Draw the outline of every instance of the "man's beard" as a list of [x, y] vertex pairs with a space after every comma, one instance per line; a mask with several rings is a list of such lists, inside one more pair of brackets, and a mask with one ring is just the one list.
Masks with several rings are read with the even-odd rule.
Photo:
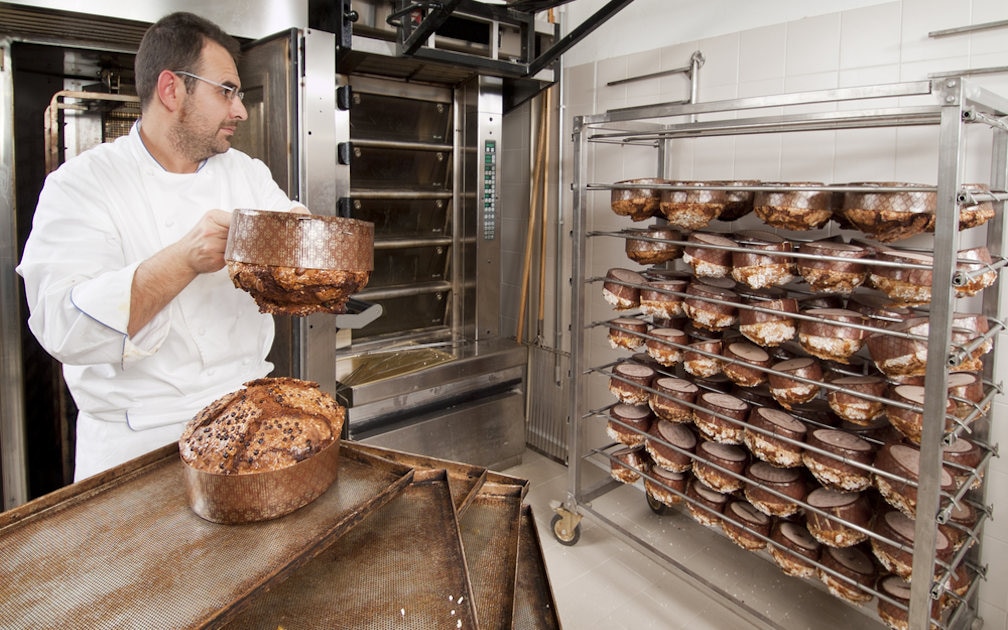
[[174, 148], [193, 162], [200, 162], [214, 155], [226, 152], [230, 147], [230, 141], [225, 137], [218, 136], [219, 126], [209, 133], [202, 133], [200, 123], [206, 119], [195, 118], [192, 114], [192, 109], [188, 101], [183, 106], [177, 123], [170, 130], [170, 140]]

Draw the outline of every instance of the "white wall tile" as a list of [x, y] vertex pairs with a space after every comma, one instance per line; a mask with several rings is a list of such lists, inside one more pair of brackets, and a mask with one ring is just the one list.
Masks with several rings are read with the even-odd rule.
[[[741, 81], [738, 85], [738, 98], [744, 98], [758, 96], [778, 95], [784, 92], [784, 76], [767, 79]], [[760, 110], [761, 113], [768, 113], [768, 110]]]
[[624, 56], [602, 60], [597, 64], [596, 75], [596, 99], [600, 109], [611, 107], [621, 107], [625, 105], [628, 91], [627, 84], [621, 84], [609, 87], [608, 82], [625, 79], [629, 76], [627, 68], [627, 60]]
[[740, 61], [739, 55], [740, 45], [740, 34], [734, 33], [705, 39], [699, 41], [697, 47], [704, 56], [705, 61], [700, 71], [701, 86], [711, 86], [738, 85]]
[[[799, 93], [834, 89], [838, 87], [838, 73], [833, 71], [786, 76], [784, 80], [784, 93]], [[824, 102], [806, 105], [787, 107], [786, 114], [797, 114], [836, 111], [838, 105], [834, 102]]]
[[861, 8], [843, 12], [841, 22], [840, 59], [840, 70], [896, 64], [900, 61], [899, 39], [900, 35], [900, 1], [885, 4]]
[[[897, 63], [891, 65], [852, 69], [841, 69], [838, 74], [838, 88], [880, 85], [899, 82], [899, 67]], [[841, 111], [856, 110], [874, 106], [879, 107], [893, 107], [899, 104], [890, 99], [883, 101], [875, 101], [867, 104], [863, 101], [841, 101], [837, 103], [837, 109]]]
[[[739, 97], [739, 87], [737, 83], [729, 85], [713, 86], [707, 85], [704, 81], [702, 76], [699, 88], [699, 98], [700, 102], [709, 102], [734, 99]], [[728, 117], [736, 117], [734, 113], [730, 113]], [[724, 114], [718, 114], [722, 117], [726, 117]]]
[[937, 182], [938, 160], [938, 138], [937, 129], [933, 127], [906, 127], [896, 130], [896, 145], [894, 177], [895, 181], [927, 183], [932, 184]]
[[[660, 78], [652, 78], [648, 79], [639, 79], [626, 84], [628, 102], [629, 106], [646, 103], [655, 103], [659, 101], [658, 96], [661, 91], [662, 82]], [[649, 75], [657, 72], [660, 65], [660, 51], [654, 50], [631, 55], [626, 58], [627, 66], [627, 79]]]
[[621, 97], [605, 98], [600, 91], [599, 100], [598, 98], [596, 113], [605, 113], [612, 110], [621, 109], [627, 107], [627, 98], [625, 94]]
[[970, 14], [966, 3], [943, 0], [903, 0], [901, 38], [901, 58], [904, 63], [938, 58], [962, 56], [968, 54], [970, 42], [969, 37], [961, 35], [933, 38], [927, 35], [933, 31], [963, 26], [970, 24]]
[[[996, 506], [1003, 506], [1008, 504], [1008, 472], [1001, 470], [996, 470], [993, 465], [986, 476], [987, 480], [986, 491], [986, 503]], [[1008, 529], [996, 527], [986, 527], [985, 532], [985, 540], [995, 538], [1008, 545]], [[997, 463], [1000, 458], [995, 458], [992, 464]], [[995, 514], [1001, 513], [996, 508]], [[1008, 593], [1008, 589], [1002, 592]]]
[[833, 182], [834, 160], [834, 144], [836, 131], [818, 131], [781, 134], [781, 177], [787, 181], [804, 181], [829, 183]]
[[980, 590], [981, 595], [978, 613], [979, 618], [983, 621], [983, 628], [986, 630], [1008, 630], [1008, 610], [992, 603], [997, 601], [1004, 602], [1004, 593], [995, 594], [994, 596], [985, 597], [986, 590], [982, 584]]
[[624, 146], [620, 150], [624, 157], [623, 178], [630, 178], [656, 177], [660, 175], [657, 157], [657, 150], [651, 147], [637, 146]]
[[[838, 86], [838, 71], [822, 71], [824, 72], [807, 73], [794, 75], [789, 73], [784, 79], [784, 91], [789, 93], [798, 92], [833, 89]], [[828, 107], [836, 105], [831, 103], [827, 103]]]
[[665, 176], [670, 179], [695, 179], [693, 172], [693, 163], [695, 152], [695, 139], [685, 139], [671, 144], [666, 154], [667, 164], [667, 169]]
[[781, 140], [779, 136], [765, 135], [743, 135], [735, 138], [735, 165], [734, 172], [736, 178], [755, 179], [765, 181], [779, 181], [783, 178], [780, 167], [781, 153]]
[[831, 71], [835, 71], [839, 68], [840, 58], [840, 12], [812, 17], [788, 24], [785, 66], [786, 74], [790, 76]]
[[[690, 41], [659, 49], [660, 60], [658, 66], [654, 71], [666, 71], [690, 67], [692, 54], [699, 49], [697, 41]], [[690, 95], [690, 80], [688, 75], [684, 73], [679, 73], [664, 76], [660, 78], [660, 88], [661, 102], [668, 102], [688, 99]], [[704, 73], [702, 66], [697, 76], [702, 77]]]
[[1008, 542], [986, 536], [983, 542], [983, 549], [984, 557], [988, 559], [988, 569], [986, 581], [982, 582], [980, 588], [980, 600], [989, 601], [993, 606], [1003, 605], [1005, 601], [1005, 595], [1008, 591], [1008, 564], [1002, 560], [1008, 557]]
[[740, 32], [739, 53], [739, 80], [744, 81], [755, 81], [783, 77], [785, 69], [786, 48], [787, 40], [787, 24], [779, 24]]
[[596, 83], [594, 63], [590, 63], [563, 69], [564, 88], [563, 92], [564, 104], [570, 107], [580, 106], [581, 112], [586, 113], [594, 112]]
[[660, 78], [660, 91], [658, 97], [655, 102], [661, 103], [678, 102], [684, 102], [689, 100], [691, 95], [691, 82], [688, 76], [684, 74], [674, 74], [665, 76]]
[[900, 77], [900, 69], [897, 63], [857, 68], [841, 68], [838, 74], [838, 87], [852, 87], [874, 85], [879, 85], [898, 82]]
[[693, 168], [691, 178], [697, 180], [728, 180], [733, 178], [736, 151], [735, 138], [725, 136], [708, 138], [703, 139], [702, 145], [696, 145], [703, 150], [694, 151]]
[[[970, 68], [987, 68], [1002, 67], [1006, 65], [1006, 58], [1008, 58], [1008, 51], [1004, 51], [997, 53], [990, 53], [970, 56]], [[998, 73], [994, 74], [986, 74], [981, 77], [982, 85], [987, 89], [1003, 97], [1008, 98], [1008, 73]], [[1002, 42], [1008, 45], [1008, 34], [1002, 37]]]
[[914, 81], [929, 80], [931, 74], [947, 72], [959, 72], [970, 68], [970, 60], [968, 55], [964, 54], [958, 56], [926, 59], [902, 63], [900, 69], [900, 81]]
[[976, 24], [993, 22], [1008, 19], [1008, 6], [1001, 0], [971, 0], [971, 23]]
[[660, 48], [659, 50], [660, 58], [660, 70], [670, 70], [689, 66], [691, 57], [694, 51], [700, 50], [700, 43], [695, 40], [691, 40]]
[[[1004, 395], [1000, 395], [995, 401], [992, 406], [989, 439], [991, 443], [997, 443], [1003, 445], [1008, 445], [1008, 424], [1005, 420], [1008, 416], [1008, 403], [1004, 399]], [[996, 370], [1008, 363], [1004, 356], [1006, 352], [1000, 350], [1008, 346], [999, 345], [999, 349], [995, 351], [995, 382], [1003, 385], [1003, 373]], [[1008, 473], [1008, 460], [1004, 456], [991, 460], [990, 468]], [[998, 339], [998, 344], [1008, 343], [1003, 332]]]
[[[998, 29], [979, 32], [969, 35], [971, 55], [982, 55], [992, 53], [1003, 53], [1005, 46], [1005, 40], [1008, 31], [1003, 27]], [[999, 22], [1008, 19], [1008, 4], [1001, 0], [973, 0], [970, 24], [983, 24], [993, 22]]]
[[991, 157], [992, 153], [991, 138], [991, 130], [985, 125], [969, 125], [962, 137], [966, 153], [966, 159], [963, 171], [963, 182], [989, 182], [991, 175]]
[[859, 129], [837, 131], [836, 162], [834, 176], [837, 182], [894, 181], [895, 176], [896, 138], [896, 130], [888, 128], [882, 129]]

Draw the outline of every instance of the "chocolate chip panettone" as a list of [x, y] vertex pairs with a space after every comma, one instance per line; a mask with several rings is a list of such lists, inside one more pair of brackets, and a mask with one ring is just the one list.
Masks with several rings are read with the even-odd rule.
[[339, 438], [346, 411], [327, 394], [318, 389], [317, 383], [290, 378], [265, 378], [246, 383], [244, 388], [220, 398], [203, 409], [188, 423], [179, 441], [181, 458], [195, 469], [218, 474], [241, 474], [281, 469], [308, 458]]

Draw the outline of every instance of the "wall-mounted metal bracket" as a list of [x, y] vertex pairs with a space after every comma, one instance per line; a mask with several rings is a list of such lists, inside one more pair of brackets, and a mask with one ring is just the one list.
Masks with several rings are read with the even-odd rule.
[[[395, 11], [387, 17], [386, 23], [397, 29], [397, 55], [408, 56], [476, 67], [486, 73], [504, 77], [532, 77], [553, 64], [565, 52], [634, 0], [611, 0], [583, 22], [572, 29], [568, 34], [537, 54], [537, 38], [535, 14], [565, 3], [570, 0], [510, 2], [504, 5], [487, 3], [474, 0], [399, 0]], [[495, 30], [502, 25], [518, 33], [521, 43], [521, 55], [498, 56], [493, 54], [500, 33], [490, 32], [486, 46], [492, 51], [489, 56], [440, 48], [436, 43], [442, 28], [453, 18], [488, 24]], [[433, 36], [434, 46], [430, 45]]]

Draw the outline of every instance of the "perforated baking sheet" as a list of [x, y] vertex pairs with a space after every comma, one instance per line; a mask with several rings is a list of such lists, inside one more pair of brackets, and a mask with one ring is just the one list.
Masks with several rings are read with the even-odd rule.
[[236, 612], [252, 594], [275, 583], [406, 488], [414, 475], [408, 467], [350, 449], [341, 455], [337, 481], [313, 503], [276, 520], [244, 525], [223, 525], [205, 521], [192, 512], [186, 499], [177, 447], [173, 445], [101, 475], [0, 515], [0, 573], [9, 579], [0, 580], [0, 627], [136, 628], [212, 626]]
[[515, 630], [558, 630], [561, 626], [545, 564], [540, 541], [531, 506], [522, 505], [519, 544], [519, 551], [512, 626]]
[[483, 485], [464, 514], [460, 518], [460, 529], [467, 562], [470, 568], [470, 578], [480, 626], [484, 630], [510, 630], [512, 624], [520, 525], [520, 516], [523, 486], [488, 483]]
[[450, 490], [457, 515], [461, 516], [489, 475], [494, 475], [502, 480], [508, 479], [479, 466], [369, 445], [357, 442], [347, 442], [348, 447], [416, 469], [431, 470], [445, 470], [448, 476]]
[[471, 629], [478, 628], [466, 563], [445, 470], [437, 471], [416, 471], [413, 482], [393, 500], [334, 542], [331, 546], [274, 588], [259, 594], [243, 612], [231, 620], [230, 628], [250, 629], [305, 628], [396, 630], [407, 628], [411, 630]]

